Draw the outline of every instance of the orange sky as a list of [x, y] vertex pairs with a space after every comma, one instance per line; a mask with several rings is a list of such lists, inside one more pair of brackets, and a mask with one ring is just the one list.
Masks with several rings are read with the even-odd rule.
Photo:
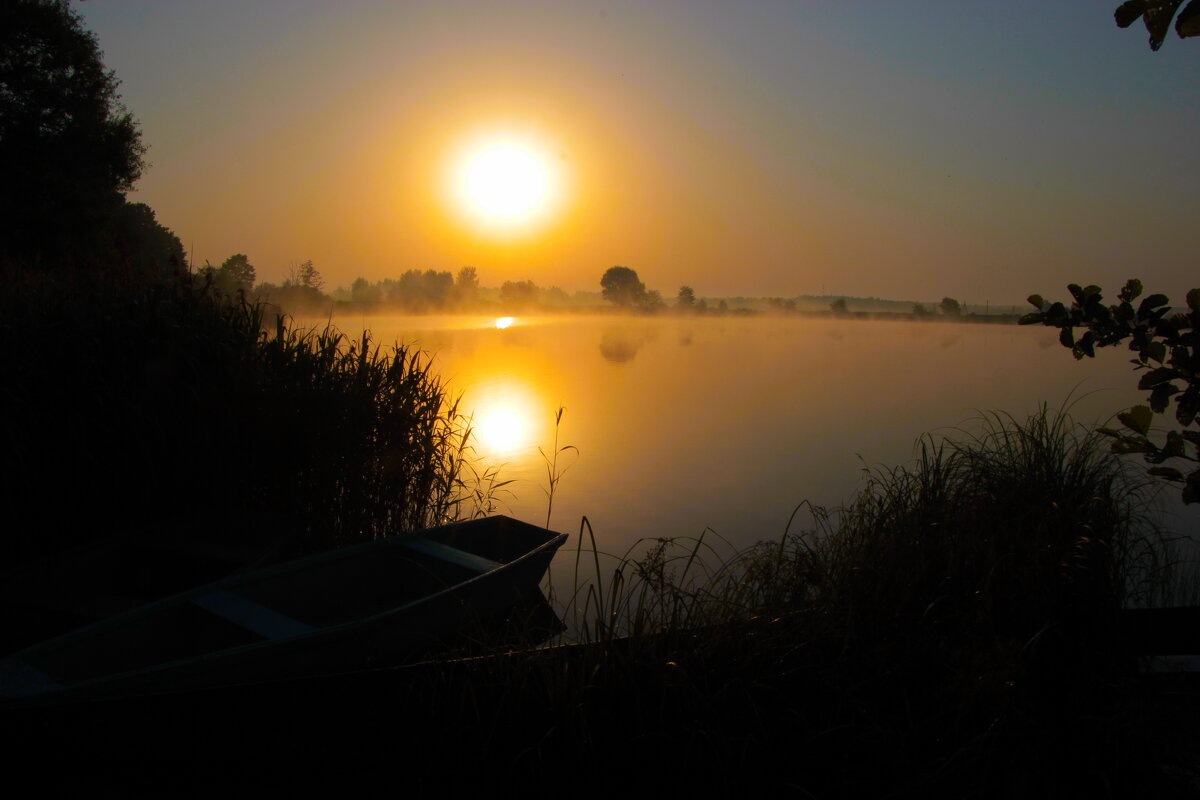
[[[1173, 293], [1195, 283], [1200, 160], [1195, 151], [1200, 44], [1175, 40], [1153, 55], [1139, 33], [1116, 30], [1107, 7], [1076, 1], [1048, 12], [1043, 4], [849, 3], [762, 3], [742, 11], [722, 3], [292, 3], [158, 1], [76, 5], [121, 80], [124, 100], [141, 120], [151, 165], [134, 198], [150, 203], [201, 262], [247, 252], [261, 280], [281, 280], [289, 265], [311, 258], [331, 286], [395, 276], [406, 269], [477, 267], [484, 285], [529, 278], [542, 285], [595, 290], [606, 267], [625, 264], [669, 297], [685, 282], [702, 295], [830, 293], [1009, 304], [1035, 291], [1058, 295], [1069, 280], [1114, 285], [1133, 275]], [[445, 200], [444, 172], [462, 141], [490, 130], [509, 130], [544, 143], [567, 181], [563, 206], [553, 223], [519, 236], [482, 236]]]

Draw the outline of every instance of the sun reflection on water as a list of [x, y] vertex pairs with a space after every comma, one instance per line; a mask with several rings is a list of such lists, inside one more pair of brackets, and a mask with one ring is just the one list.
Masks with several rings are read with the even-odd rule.
[[466, 407], [471, 409], [472, 428], [475, 450], [478, 455], [489, 459], [522, 460], [536, 449], [544, 432], [545, 402], [537, 388], [538, 384], [515, 372], [511, 361], [491, 375], [475, 384], [465, 399]]
[[526, 409], [500, 402], [476, 411], [473, 428], [478, 446], [485, 455], [508, 455], [531, 445], [529, 417]]

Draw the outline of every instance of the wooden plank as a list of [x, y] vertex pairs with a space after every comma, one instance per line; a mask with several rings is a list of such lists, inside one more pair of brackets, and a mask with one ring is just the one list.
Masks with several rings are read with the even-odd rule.
[[502, 567], [504, 564], [477, 555], [421, 536], [413, 536], [405, 539], [403, 544], [410, 549], [424, 554], [433, 556], [482, 574]]
[[313, 632], [316, 628], [238, 595], [222, 590], [216, 590], [193, 600], [194, 604], [207, 611], [237, 624], [267, 639], [283, 639]]

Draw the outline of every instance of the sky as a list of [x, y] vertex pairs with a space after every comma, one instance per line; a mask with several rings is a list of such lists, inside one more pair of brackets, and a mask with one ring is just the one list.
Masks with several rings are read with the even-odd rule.
[[[1118, 0], [975, 2], [951, 0], [533, 2], [312, 0], [91, 0], [74, 3], [121, 83], [123, 101], [139, 120], [151, 165], [129, 199], [149, 203], [200, 264], [245, 252], [263, 280], [279, 282], [299, 261], [312, 260], [330, 287], [396, 276], [408, 269], [451, 271], [472, 264], [485, 286], [526, 279], [571, 290], [598, 290], [600, 275], [613, 264], [634, 268], [646, 285], [670, 297], [685, 283], [701, 296], [829, 294], [1016, 304], [1032, 292], [1064, 298], [1066, 283], [1098, 283], [1112, 295], [1129, 276], [1175, 298], [1200, 282], [1200, 147], [1200, 41], [1171, 38], [1154, 54], [1141, 27], [1119, 30], [1111, 17]], [[453, 192], [453, 175], [471, 153], [495, 141], [528, 143], [556, 175], [556, 199], [535, 221], [507, 227], [480, 223]]]

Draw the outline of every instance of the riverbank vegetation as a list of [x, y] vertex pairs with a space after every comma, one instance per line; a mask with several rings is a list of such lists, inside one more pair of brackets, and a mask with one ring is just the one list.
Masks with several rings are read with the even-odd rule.
[[[1103, 437], [1082, 430], [1062, 415], [1044, 409], [1024, 421], [993, 414], [977, 430], [948, 440], [924, 439], [914, 465], [871, 471], [859, 496], [839, 509], [801, 508], [784, 536], [716, 563], [701, 540], [654, 540], [615, 562], [598, 555], [587, 523], [580, 529], [579, 580], [567, 598], [567, 620], [586, 645], [489, 659], [452, 671], [455, 680], [440, 692], [429, 688], [426, 712], [461, 720], [454, 737], [472, 737], [519, 719], [520, 734], [486, 741], [490, 768], [512, 763], [511, 777], [525, 781], [581, 774], [614, 790], [633, 780], [660, 790], [757, 788], [806, 796], [1182, 796], [1190, 791], [1188, 714], [1196, 695], [1138, 675], [1121, 627], [1122, 608], [1176, 603], [1188, 595], [1188, 564], [1146, 513], [1153, 491], [1137, 470], [1107, 454]], [[421, 677], [438, 685], [436, 670]]]
[[[201, 783], [371, 785], [402, 767], [412, 791], [501, 785], [550, 790], [568, 785], [585, 796], [621, 791], [641, 795], [756, 791], [805, 797], [1188, 797], [1196, 794], [1194, 717], [1200, 698], [1183, 676], [1140, 674], [1121, 610], [1194, 600], [1189, 563], [1146, 513], [1154, 491], [1137, 468], [1107, 454], [1103, 438], [1046, 409], [1025, 420], [992, 414], [975, 429], [944, 440], [924, 438], [914, 464], [869, 472], [860, 494], [838, 509], [800, 506], [782, 536], [721, 559], [714, 536], [649, 540], [619, 558], [601, 553], [587, 520], [580, 526], [573, 584], [551, 587], [570, 630], [555, 647], [511, 652], [478, 643], [460, 658], [402, 668], [131, 704], [136, 720], [188, 718], [186, 736], [199, 736], [198, 750], [147, 743], [162, 759], [127, 781], [157, 787], [179, 780], [181, 762], [203, 758]], [[211, 720], [223, 733], [211, 738], [196, 720]], [[223, 723], [232, 713], [242, 721], [233, 733]]]
[[[409, 346], [382, 347], [367, 336], [352, 341], [332, 329], [300, 330], [281, 318], [265, 320], [263, 306], [231, 299], [186, 276], [158, 282], [119, 285], [85, 276], [13, 273], [0, 292], [0, 332], [10, 344], [0, 360], [8, 389], [0, 398], [0, 416], [9, 468], [1, 491], [8, 519], [0, 573], [104, 542], [142, 541], [189, 550], [238, 550], [241, 568], [408, 530], [429, 527], [485, 507], [488, 476], [472, 473], [468, 423], [443, 380], [430, 372], [428, 357]], [[164, 589], [184, 589], [164, 578]]]

